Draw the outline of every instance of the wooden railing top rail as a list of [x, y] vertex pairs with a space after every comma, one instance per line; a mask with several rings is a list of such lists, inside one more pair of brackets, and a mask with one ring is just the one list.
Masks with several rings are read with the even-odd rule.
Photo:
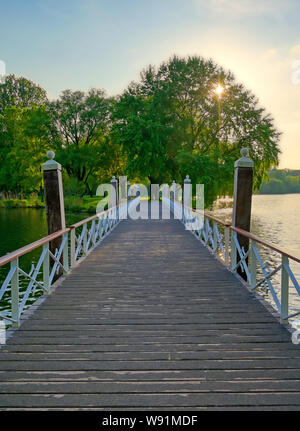
[[[287, 250], [283, 250], [282, 248], [278, 247], [273, 244], [263, 240], [255, 235], [254, 235], [249, 232], [239, 228], [232, 226], [230, 222], [225, 222], [215, 217], [205, 213], [204, 216], [209, 219], [231, 229], [239, 234], [244, 236], [262, 245], [263, 246], [267, 247], [274, 251], [279, 253], [295, 261], [296, 262], [300, 263], [300, 257], [293, 255], [293, 253]], [[196, 210], [186, 206], [187, 207], [184, 207], [197, 213], [200, 215], [199, 211]]]
[[89, 217], [74, 224], [70, 226], [70, 229], [75, 229], [83, 225], [100, 217], [109, 211], [113, 210], [119, 207], [119, 205], [113, 207]]
[[[206, 213], [205, 212], [205, 217], [222, 225], [226, 227], [230, 227], [231, 225], [231, 223], [227, 222], [225, 222], [217, 218]], [[201, 213], [199, 211], [192, 208], [188, 206], [185, 206], [186, 209], [190, 210], [199, 214]]]
[[222, 225], [225, 227], [231, 227], [231, 223], [227, 222], [225, 222], [213, 216], [209, 215], [205, 213], [205, 217]]
[[[1, 257], [0, 258], [0, 267], [11, 262], [12, 261], [30, 252], [59, 237], [73, 229], [75, 229], [105, 214], [109, 210], [106, 210], [101, 212], [72, 225], [64, 230], [60, 230], [52, 234], [42, 238], [21, 248], [16, 250]], [[117, 208], [122, 204], [109, 208], [110, 211]]]
[[265, 241], [255, 235], [250, 233], [250, 232], [244, 230], [230, 225], [230, 229], [238, 233], [239, 234], [244, 236], [264, 246], [269, 248], [274, 251], [279, 253], [299, 263], [300, 263], [300, 257], [295, 256], [290, 252], [274, 245], [274, 244]]
[[[58, 231], [52, 234], [38, 240], [12, 252], [0, 257], [0, 267], [36, 249], [68, 232], [96, 219], [107, 212], [107, 210], [100, 213], [94, 215], [70, 226], [70, 227], [63, 230]], [[241, 235], [242, 235], [258, 243], [295, 261], [300, 263], [300, 257], [294, 255], [290, 252], [265, 241], [253, 234], [244, 230], [233, 226], [229, 223], [221, 220], [211, 215], [205, 214], [205, 217], [226, 227], [227, 227]], [[110, 208], [111, 211], [119, 207], [119, 205]], [[191, 208], [187, 208], [196, 212], [198, 212]]]
[[205, 217], [209, 218], [209, 219], [218, 223], [226, 227], [227, 227], [241, 235], [242, 235], [260, 244], [263, 246], [270, 248], [272, 250], [290, 258], [295, 261], [299, 263], [300, 263], [300, 257], [294, 255], [290, 252], [274, 245], [274, 244], [268, 242], [247, 231], [244, 230], [233, 226], [229, 223], [228, 222], [224, 222], [216, 218], [209, 215], [205, 214]]
[[42, 238], [36, 241], [5, 255], [1, 257], [0, 258], [0, 267], [32, 251], [57, 238], [70, 231], [70, 228], [65, 228], [67, 229], [60, 230], [52, 234]]

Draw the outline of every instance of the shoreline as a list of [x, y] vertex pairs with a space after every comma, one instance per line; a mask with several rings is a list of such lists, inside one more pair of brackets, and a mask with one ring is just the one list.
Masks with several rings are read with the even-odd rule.
[[[100, 197], [89, 197], [85, 196], [83, 197], [67, 197], [64, 199], [65, 207], [65, 211], [76, 213], [87, 213], [94, 214], [96, 210], [97, 204], [104, 198]], [[3, 209], [45, 209], [45, 202], [43, 202], [38, 198], [29, 199], [14, 199], [0, 200], [0, 210]]]

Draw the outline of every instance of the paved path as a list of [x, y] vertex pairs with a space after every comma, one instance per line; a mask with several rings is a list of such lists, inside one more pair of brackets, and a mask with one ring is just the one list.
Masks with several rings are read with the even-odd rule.
[[0, 351], [0, 409], [126, 409], [217, 409], [300, 409], [300, 349], [291, 343], [290, 335], [246, 288], [228, 271], [176, 220], [128, 221], [121, 223], [64, 281], [41, 305]]

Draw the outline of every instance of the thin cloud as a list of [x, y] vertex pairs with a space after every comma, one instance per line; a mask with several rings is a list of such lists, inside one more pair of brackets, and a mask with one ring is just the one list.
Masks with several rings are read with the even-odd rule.
[[300, 57], [300, 44], [296, 44], [298, 45], [294, 45], [290, 50], [290, 55], [294, 57], [295, 56]]
[[263, 56], [267, 59], [271, 59], [275, 57], [278, 53], [279, 52], [275, 49], [270, 49], [266, 50], [263, 54]]
[[[260, 15], [273, 14], [275, 15], [281, 12], [290, 8], [295, 4], [295, 0], [263, 0], [259, 1], [247, 0], [210, 0], [209, 5], [210, 8], [213, 12], [221, 14], [228, 14], [237, 16], [246, 15], [258, 16]], [[195, 4], [202, 7], [208, 2], [201, 0], [194, 0]]]

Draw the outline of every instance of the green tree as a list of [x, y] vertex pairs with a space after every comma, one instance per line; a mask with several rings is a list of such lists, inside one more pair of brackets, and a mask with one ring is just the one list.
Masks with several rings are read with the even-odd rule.
[[259, 192], [261, 194], [277, 194], [296, 193], [300, 193], [300, 170], [279, 169], [273, 169], [268, 172], [268, 179], [263, 182]]
[[[161, 64], [157, 70], [151, 66], [142, 72], [140, 82], [131, 84], [119, 98], [114, 114], [114, 135], [122, 147], [128, 162], [127, 171], [146, 176], [152, 181], [157, 182], [169, 181], [173, 178], [180, 182], [189, 173], [193, 182], [204, 182], [207, 186], [208, 204], [220, 194], [232, 192], [233, 172], [233, 161], [240, 157], [240, 147], [247, 146], [255, 163], [255, 173], [254, 188], [258, 189], [270, 168], [277, 165], [279, 152], [278, 143], [280, 134], [274, 126], [272, 118], [259, 105], [257, 98], [236, 81], [232, 73], [226, 71], [211, 60], [206, 60], [200, 57], [179, 58], [175, 56], [167, 62]], [[225, 90], [219, 96], [214, 90], [218, 84]]]
[[33, 106], [42, 105], [47, 102], [47, 95], [45, 90], [41, 87], [30, 80], [23, 77], [17, 77], [13, 74], [5, 76], [3, 83], [0, 83], [0, 114], [4, 113], [5, 108], [17, 107], [22, 108], [28, 108]]
[[48, 117], [44, 107], [37, 107], [27, 108], [14, 107], [5, 109], [3, 115], [0, 115], [0, 189], [4, 192], [10, 191], [17, 195], [33, 192], [41, 191], [42, 182], [41, 165], [45, 158], [45, 154], [47, 147], [48, 135], [45, 123]]
[[86, 93], [78, 91], [65, 90], [58, 100], [49, 104], [49, 111], [52, 121], [52, 128], [50, 127], [49, 131], [52, 136], [53, 146], [56, 148], [57, 158], [62, 164], [70, 177], [76, 178], [78, 182], [84, 184], [85, 190], [92, 195], [95, 175], [104, 161], [107, 163], [108, 153], [112, 150], [110, 141], [108, 137], [111, 124], [110, 115], [110, 108], [112, 101], [105, 97], [105, 93], [101, 90], [92, 89]]
[[17, 77], [12, 74], [6, 76], [3, 83], [0, 83], [0, 190], [4, 192], [12, 191], [15, 195], [22, 193], [40, 190], [41, 182], [40, 164], [41, 162], [41, 151], [44, 151], [45, 135], [47, 131], [44, 125], [47, 116], [44, 106], [47, 102], [47, 98], [46, 91], [38, 85], [23, 77]]

